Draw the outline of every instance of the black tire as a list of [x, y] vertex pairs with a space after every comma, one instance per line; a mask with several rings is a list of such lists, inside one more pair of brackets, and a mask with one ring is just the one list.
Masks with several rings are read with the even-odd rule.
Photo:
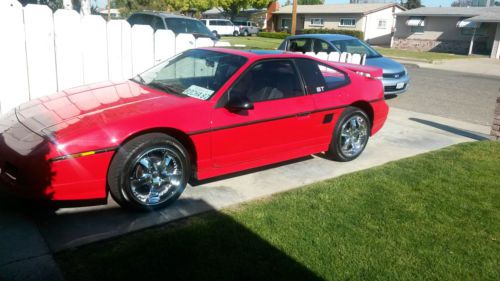
[[212, 31], [212, 32], [217, 39], [220, 39], [221, 38], [217, 31], [213, 30], [215, 31]]
[[234, 37], [239, 36], [239, 32], [238, 31], [235, 31], [233, 32], [233, 36], [236, 36]]
[[[188, 182], [190, 176], [191, 170], [189, 154], [182, 144], [172, 137], [168, 135], [160, 133], [149, 133], [137, 137], [129, 141], [119, 148], [114, 157], [109, 168], [108, 173], [107, 180], [110, 193], [114, 200], [122, 207], [137, 210], [150, 211], [163, 208], [171, 204], [178, 199], [184, 190]], [[152, 188], [149, 188], [149, 193], [145, 203], [140, 200], [141, 192], [148, 193], [147, 188], [157, 184], [156, 188], [160, 189], [153, 198], [156, 202], [150, 202], [151, 192]], [[147, 165], [141, 165], [144, 158], [150, 167], [146, 168]], [[133, 186], [133, 181], [137, 181], [142, 180], [137, 186]], [[168, 175], [167, 169], [172, 169], [171, 175]], [[137, 173], [141, 173], [141, 177], [137, 177]], [[143, 184], [142, 179], [148, 182]], [[181, 175], [175, 173], [180, 171]], [[165, 194], [165, 198], [160, 198]], [[135, 178], [131, 175], [136, 175]]]
[[244, 30], [243, 35], [244, 36], [246, 37], [250, 35], [248, 31], [246, 30]]
[[[344, 162], [352, 161], [361, 155], [367, 144], [371, 130], [371, 126], [370, 119], [364, 111], [356, 107], [347, 107], [342, 114], [335, 126], [327, 155], [332, 159], [337, 161]], [[359, 132], [363, 132], [364, 132], [364, 137], [359, 133], [357, 138], [356, 138], [356, 126], [349, 124], [353, 118], [358, 123]], [[351, 144], [351, 153], [348, 152], [349, 145], [343, 146], [348, 143], [347, 138], [353, 138], [359, 146]], [[343, 127], [347, 131], [351, 127], [355, 127], [355, 129], [348, 132], [349, 137], [342, 136]], [[355, 136], [350, 136], [352, 131]]]

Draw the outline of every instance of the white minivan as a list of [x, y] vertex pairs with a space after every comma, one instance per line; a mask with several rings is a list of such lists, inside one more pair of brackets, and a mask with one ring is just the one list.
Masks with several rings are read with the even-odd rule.
[[206, 25], [206, 26], [213, 34], [219, 38], [220, 36], [225, 35], [229, 35], [238, 36], [239, 34], [239, 28], [233, 24], [230, 20], [224, 19], [201, 19], [201, 22]]

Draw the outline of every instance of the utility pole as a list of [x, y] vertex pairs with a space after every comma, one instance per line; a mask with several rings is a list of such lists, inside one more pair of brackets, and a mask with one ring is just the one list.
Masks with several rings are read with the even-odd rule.
[[293, 0], [292, 18], [292, 21], [291, 34], [294, 35], [296, 34], [297, 16], [297, 4], [298, 0]]
[[108, 0], [107, 7], [108, 11], [107, 12], [107, 21], [109, 22], [111, 19], [110, 13], [111, 5], [111, 0]]

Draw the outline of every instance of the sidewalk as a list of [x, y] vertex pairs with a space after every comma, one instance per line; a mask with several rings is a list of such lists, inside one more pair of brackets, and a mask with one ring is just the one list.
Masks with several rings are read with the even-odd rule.
[[221, 178], [188, 187], [186, 191], [174, 205], [161, 211], [148, 213], [136, 213], [122, 210], [112, 201], [105, 206], [65, 209], [61, 209], [54, 212], [47, 210], [27, 212], [19, 209], [6, 198], [0, 198], [0, 280], [12, 281], [23, 280], [63, 280], [52, 257], [52, 253], [125, 234], [203, 212], [212, 208], [219, 209], [293, 189], [312, 183], [380, 165], [462, 142], [487, 139], [490, 127], [425, 114], [392, 108], [385, 128], [371, 139], [364, 153], [355, 161], [343, 163], [336, 162], [325, 159], [320, 155], [310, 156], [235, 176]]
[[417, 65], [422, 68], [427, 68], [450, 71], [474, 74], [481, 75], [496, 76], [500, 77], [500, 60], [485, 58], [452, 59], [448, 60], [442, 60], [436, 61], [432, 63], [424, 62], [418, 60], [414, 60], [402, 58], [392, 58], [395, 60], [404, 64], [413, 64]]

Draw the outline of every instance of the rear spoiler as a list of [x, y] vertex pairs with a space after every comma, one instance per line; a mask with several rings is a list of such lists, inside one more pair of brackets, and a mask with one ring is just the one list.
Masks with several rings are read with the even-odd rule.
[[376, 80], [382, 80], [383, 75], [383, 71], [381, 68], [369, 66], [352, 64], [346, 63], [335, 63], [333, 64], [338, 65], [344, 68], [354, 72], [359, 75], [368, 78]]

